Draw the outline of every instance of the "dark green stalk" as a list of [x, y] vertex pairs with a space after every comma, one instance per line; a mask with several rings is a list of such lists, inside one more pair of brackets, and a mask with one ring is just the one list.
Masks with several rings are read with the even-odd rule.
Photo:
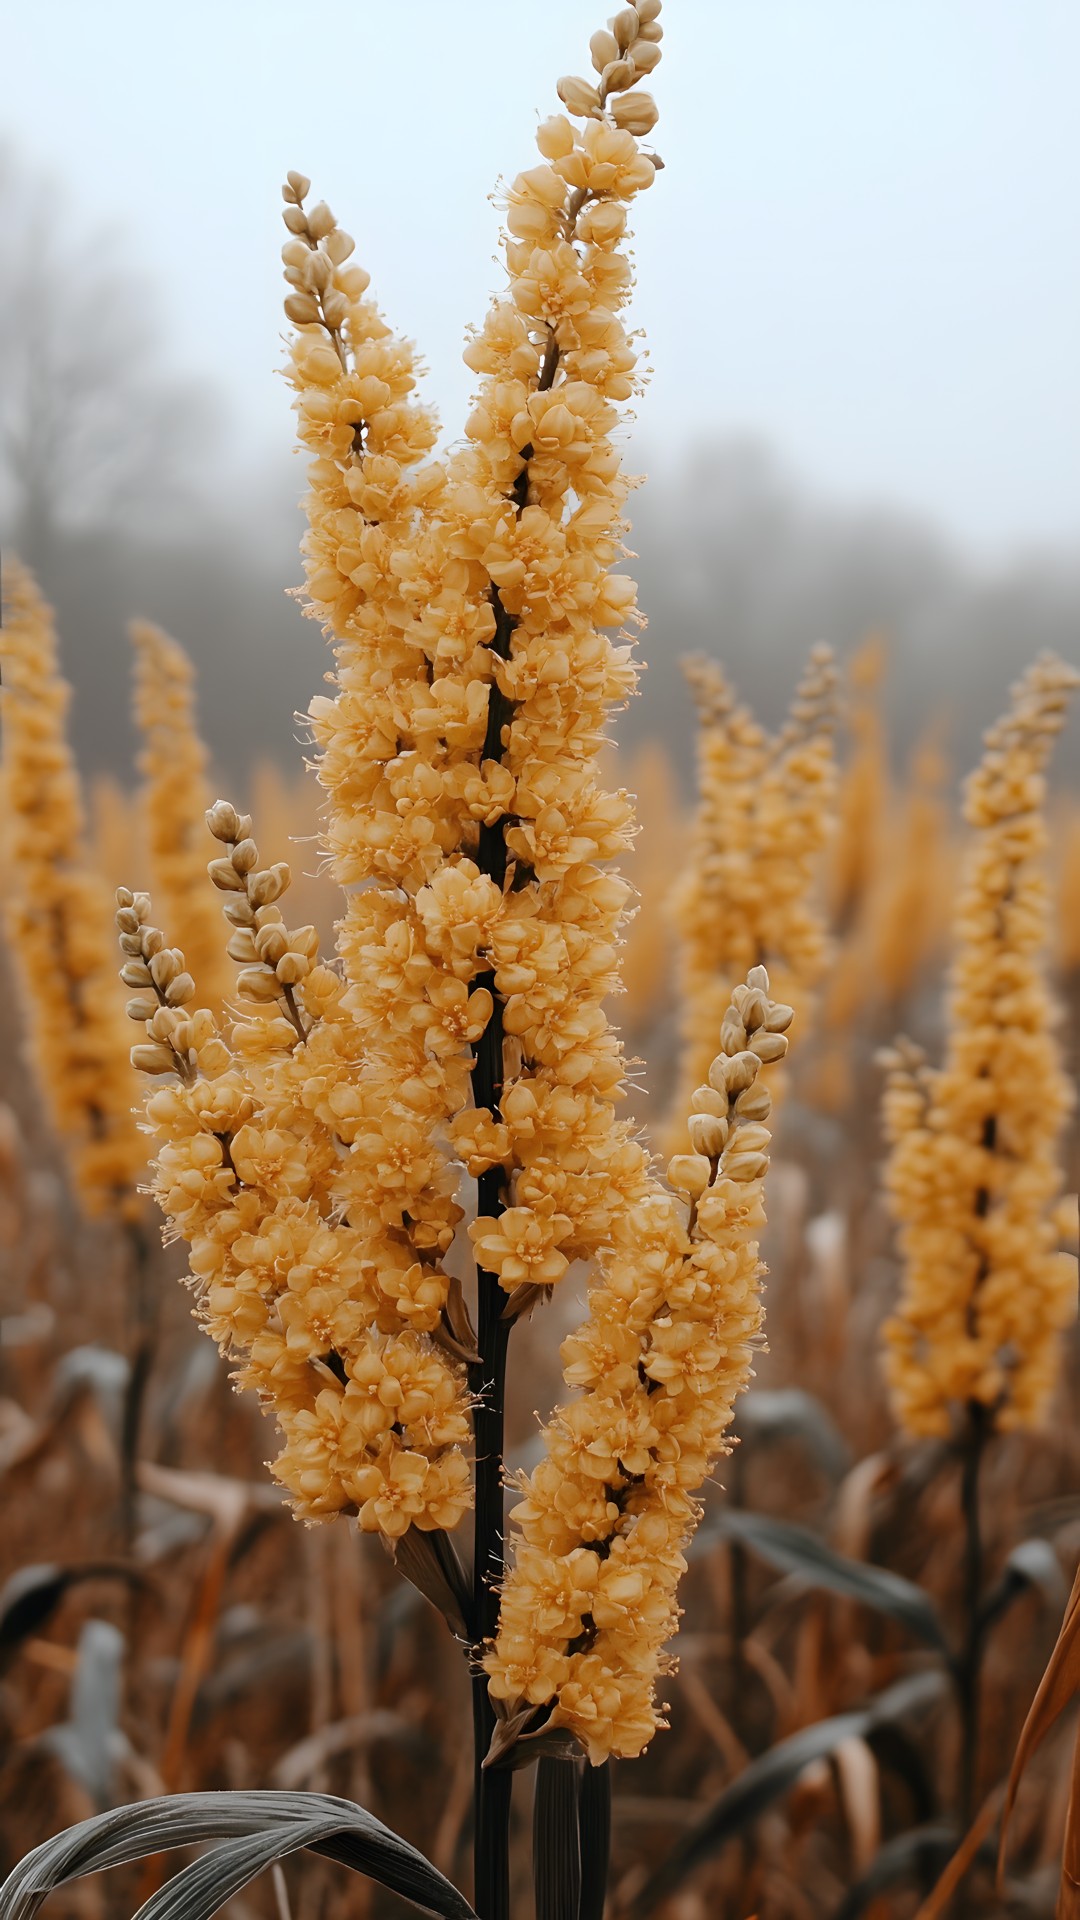
[[544, 1757], [538, 1760], [533, 1823], [533, 1864], [535, 1920], [579, 1920], [582, 1877], [582, 1861], [579, 1834], [579, 1764], [573, 1759]]
[[[475, 1771], [474, 1906], [480, 1920], [509, 1920], [509, 1823], [513, 1772], [483, 1767], [496, 1724], [481, 1659], [484, 1647], [497, 1631], [500, 1587], [504, 1566], [504, 1505], [503, 1480], [505, 1373], [510, 1323], [501, 1318], [507, 1299], [496, 1275], [477, 1267], [477, 1361], [469, 1370], [469, 1385], [475, 1401], [473, 1422], [476, 1458], [472, 1621], [474, 1669], [472, 1683]], [[503, 1006], [492, 971], [476, 980], [492, 994], [493, 1014], [475, 1047], [472, 1083], [475, 1106], [498, 1119], [503, 1085]], [[501, 887], [508, 867], [503, 822], [480, 829], [476, 864]], [[505, 1175], [499, 1166], [478, 1176], [478, 1214], [496, 1218], [505, 1210]], [[484, 757], [500, 758], [510, 705], [492, 682]], [[496, 617], [495, 651], [505, 660], [509, 654], [513, 623], [493, 590], [492, 599]]]
[[128, 1267], [127, 1303], [131, 1324], [128, 1374], [121, 1414], [121, 1468], [120, 1527], [124, 1551], [130, 1551], [135, 1533], [137, 1493], [137, 1471], [147, 1391], [156, 1353], [158, 1313], [148, 1236], [142, 1223], [130, 1223], [125, 1232]]
[[610, 1759], [598, 1768], [586, 1763], [582, 1769], [578, 1806], [578, 1821], [581, 1865], [581, 1878], [578, 1920], [603, 1920], [610, 1864], [612, 1763]]
[[973, 1401], [968, 1409], [961, 1464], [961, 1503], [964, 1529], [963, 1598], [963, 1639], [956, 1669], [956, 1684], [961, 1726], [961, 1741], [958, 1795], [961, 1824], [966, 1830], [975, 1815], [978, 1783], [979, 1701], [980, 1674], [983, 1643], [982, 1604], [984, 1558], [979, 1506], [980, 1469], [990, 1428], [988, 1409]]

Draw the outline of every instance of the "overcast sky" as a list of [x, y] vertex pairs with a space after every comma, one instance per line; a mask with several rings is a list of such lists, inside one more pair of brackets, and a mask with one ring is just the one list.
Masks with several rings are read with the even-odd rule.
[[[811, 481], [840, 498], [889, 500], [927, 512], [986, 554], [1044, 540], [1080, 542], [1080, 261], [1075, 204], [1080, 173], [1080, 3], [1069, 0], [666, 0], [664, 59], [652, 82], [662, 112], [655, 142], [668, 165], [637, 212], [635, 320], [646, 327], [655, 376], [639, 410], [640, 438], [666, 458], [705, 429], [765, 434]], [[303, 169], [353, 234], [388, 318], [420, 341], [447, 432], [458, 432], [470, 378], [459, 362], [463, 331], [495, 288], [496, 180], [536, 161], [530, 130], [554, 106], [557, 75], [587, 69], [587, 38], [602, 16], [587, 0], [353, 0], [329, 9], [276, 0], [188, 0], [176, 7], [131, 0], [0, 0], [2, 129], [26, 160], [64, 179], [87, 222], [122, 222], [135, 261], [160, 283], [172, 362], [213, 379], [227, 396], [240, 451], [270, 467], [291, 436], [286, 392], [280, 379], [279, 183], [287, 166]]]

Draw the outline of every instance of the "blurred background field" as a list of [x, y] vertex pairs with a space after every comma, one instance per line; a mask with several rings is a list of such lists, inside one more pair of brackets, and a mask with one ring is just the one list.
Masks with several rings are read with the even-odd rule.
[[[630, 452], [649, 479], [633, 502], [633, 564], [647, 618], [644, 692], [619, 723], [613, 770], [640, 802], [620, 1023], [635, 1057], [634, 1113], [658, 1151], [674, 1086], [679, 1012], [671, 891], [690, 846], [695, 724], [683, 658], [714, 657], [766, 725], [779, 726], [813, 642], [832, 644], [841, 668], [838, 825], [815, 876], [836, 946], [796, 1055], [770, 1179], [768, 1340], [724, 1478], [730, 1504], [808, 1526], [841, 1551], [919, 1582], [958, 1631], [960, 1471], [945, 1445], [900, 1440], [881, 1386], [880, 1329], [899, 1286], [894, 1240], [880, 1196], [879, 1049], [902, 1030], [937, 1054], [959, 844], [958, 786], [1018, 669], [1045, 646], [1080, 664], [1080, 270], [1069, 227], [1080, 131], [1067, 103], [1080, 19], [1048, 0], [1017, 13], [1004, 0], [875, 16], [842, 1], [739, 12], [696, 0], [666, 14], [664, 175], [640, 211], [636, 266], [656, 380], [641, 402]], [[324, 641], [295, 605], [300, 487], [277, 339], [277, 178], [300, 163], [355, 231], [390, 317], [440, 345], [431, 381], [448, 420], [468, 387], [455, 355], [491, 277], [493, 154], [518, 164], [540, 83], [582, 35], [578, 6], [473, 7], [467, 29], [446, 37], [433, 4], [356, 10], [309, 84], [296, 79], [296, 42], [321, 33], [276, 3], [229, 19], [199, 3], [170, 32], [114, 0], [98, 37], [74, 7], [47, 63], [44, 16], [15, 25], [0, 169], [0, 535], [29, 561], [56, 609], [98, 869], [111, 886], [148, 881], [129, 695], [128, 618], [159, 620], [191, 653], [215, 788], [249, 809], [269, 858], [292, 860], [296, 914], [331, 939], [338, 897], [319, 869], [317, 791], [293, 716], [322, 685]], [[269, 1435], [191, 1322], [178, 1247], [148, 1253], [153, 1351], [137, 1462], [124, 1435], [134, 1350], [127, 1246], [116, 1228], [83, 1220], [25, 1063], [19, 998], [0, 949], [0, 1578], [14, 1577], [0, 1612], [0, 1868], [64, 1822], [137, 1795], [195, 1786], [308, 1785], [358, 1798], [459, 1876], [467, 1853], [470, 1765], [458, 1739], [467, 1679], [440, 1620], [347, 1525], [300, 1531], [264, 1471]], [[707, 1524], [687, 1584], [668, 1735], [616, 1773], [614, 1912], [625, 1913], [649, 1875], [756, 1754], [935, 1663], [898, 1621], [805, 1584]], [[726, 1841], [662, 1905], [675, 1918], [914, 1914], [953, 1845], [954, 1733], [931, 1697], [882, 1729], [855, 1730], [736, 1818]], [[988, 1565], [1007, 1582], [1012, 1550], [1039, 1541], [986, 1658], [980, 1792], [999, 1781], [1055, 1637], [1080, 1546], [1080, 1348], [1073, 1330], [1045, 1431], [993, 1442], [984, 1483]], [[1048, 1740], [1022, 1791], [1003, 1908], [983, 1860], [969, 1896], [979, 1912], [1052, 1913], [1067, 1798], [1071, 1727]], [[1080, 1062], [1080, 787], [1076, 716], [1058, 747], [1051, 801], [1052, 972], [1070, 1074]], [[525, 1464], [559, 1386], [558, 1345], [581, 1304], [567, 1289], [517, 1337], [514, 1463]], [[296, 1919], [403, 1909], [308, 1859], [289, 1873]], [[89, 1918], [127, 1911], [154, 1886], [153, 1862], [116, 1886], [90, 1882], [54, 1904]], [[330, 112], [330, 62], [362, 74], [363, 114]], [[892, 1840], [897, 1877], [844, 1905]], [[237, 1918], [281, 1911], [269, 1882], [232, 1903]], [[1065, 1142], [1066, 1186], [1077, 1185], [1076, 1123]], [[131, 86], [174, 55], [169, 86]], [[1062, 1209], [1062, 1243], [1075, 1245], [1076, 1203]]]

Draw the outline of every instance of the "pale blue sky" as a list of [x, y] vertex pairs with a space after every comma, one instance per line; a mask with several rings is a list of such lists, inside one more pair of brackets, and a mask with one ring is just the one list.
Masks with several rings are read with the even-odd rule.
[[[1045, 540], [1080, 541], [1080, 267], [1076, 207], [1080, 170], [1080, 3], [1069, 0], [667, 0], [665, 58], [654, 78], [666, 171], [639, 207], [635, 320], [647, 329], [655, 376], [638, 412], [641, 441], [665, 459], [705, 428], [762, 432], [811, 480], [838, 497], [891, 500], [927, 511], [984, 552]], [[25, 157], [64, 178], [88, 221], [122, 221], [135, 259], [160, 282], [173, 361], [227, 391], [240, 449], [270, 471], [290, 438], [287, 396], [279, 378], [279, 183], [286, 166], [301, 167], [355, 235], [388, 317], [421, 341], [446, 429], [457, 432], [470, 380], [459, 359], [463, 330], [497, 284], [495, 180], [532, 162], [535, 115], [553, 110], [557, 74], [585, 70], [587, 37], [603, 15], [586, 0], [355, 0], [331, 9], [270, 0], [188, 0], [175, 8], [134, 0], [0, 0], [2, 128]]]

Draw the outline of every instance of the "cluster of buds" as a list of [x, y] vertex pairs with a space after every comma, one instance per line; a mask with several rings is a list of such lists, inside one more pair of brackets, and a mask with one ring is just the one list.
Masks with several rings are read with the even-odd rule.
[[306, 1034], [293, 990], [308, 977], [318, 957], [318, 933], [312, 925], [289, 930], [276, 903], [292, 882], [290, 868], [284, 861], [260, 868], [257, 844], [251, 836], [251, 816], [239, 814], [228, 801], [218, 800], [205, 814], [210, 832], [230, 850], [209, 863], [208, 872], [214, 886], [227, 895], [222, 911], [234, 929], [227, 946], [228, 955], [240, 966], [236, 992], [250, 1002], [267, 1006], [279, 999], [301, 1039]]
[[175, 1073], [184, 1085], [191, 1086], [200, 1072], [208, 1075], [221, 1070], [228, 1060], [228, 1051], [218, 1038], [213, 1017], [207, 1010], [189, 1010], [197, 990], [181, 949], [167, 946], [162, 930], [150, 924], [151, 896], [122, 887], [116, 892], [116, 924], [125, 961], [119, 977], [133, 993], [126, 1005], [127, 1017], [144, 1026], [147, 1040], [131, 1048], [131, 1063], [137, 1070], [152, 1075]]
[[768, 976], [765, 967], [751, 969], [746, 983], [736, 987], [721, 1032], [722, 1050], [710, 1065], [707, 1082], [694, 1090], [690, 1103], [689, 1130], [692, 1152], [674, 1156], [668, 1166], [669, 1183], [694, 1201], [714, 1182], [722, 1154], [725, 1177], [742, 1182], [760, 1178], [768, 1164], [765, 1150], [770, 1135], [764, 1125], [772, 1109], [772, 1094], [759, 1081], [760, 1066], [782, 1061], [788, 1049], [787, 1030], [794, 1016], [791, 1006], [768, 1000]]
[[651, 73], [660, 60], [660, 46], [663, 30], [659, 23], [661, 0], [640, 0], [638, 5], [625, 7], [612, 18], [607, 29], [599, 29], [589, 41], [593, 66], [599, 77], [598, 84], [577, 76], [567, 76], [558, 81], [558, 94], [569, 112], [576, 117], [600, 119], [607, 108], [616, 126], [638, 137], [648, 134], [655, 125], [659, 114], [653, 97], [635, 86], [639, 78]]
[[307, 213], [302, 205], [312, 183], [303, 174], [290, 170], [282, 189], [285, 204], [283, 218], [290, 237], [282, 248], [284, 276], [292, 291], [283, 303], [287, 317], [298, 327], [321, 323], [330, 334], [344, 363], [341, 335], [349, 313], [350, 303], [360, 299], [371, 278], [360, 266], [345, 266], [355, 247], [352, 237], [339, 227], [328, 205], [321, 201]]

